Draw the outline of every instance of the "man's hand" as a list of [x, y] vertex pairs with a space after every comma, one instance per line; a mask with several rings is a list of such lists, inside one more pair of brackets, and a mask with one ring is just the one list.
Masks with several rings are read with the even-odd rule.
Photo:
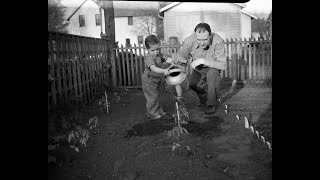
[[205, 59], [198, 59], [196, 60], [195, 60], [190, 64], [193, 69], [196, 69], [194, 68], [201, 64], [204, 64], [205, 63]]

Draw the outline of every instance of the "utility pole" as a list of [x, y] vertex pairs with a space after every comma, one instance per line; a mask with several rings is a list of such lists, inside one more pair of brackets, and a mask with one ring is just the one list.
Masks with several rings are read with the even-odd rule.
[[116, 71], [114, 54], [113, 49], [115, 46], [115, 32], [114, 13], [113, 0], [100, 0], [102, 3], [102, 7], [104, 10], [105, 31], [105, 34], [101, 34], [101, 37], [108, 40], [107, 51], [107, 59], [110, 63], [111, 61], [111, 66], [112, 86], [115, 87], [116, 87]]

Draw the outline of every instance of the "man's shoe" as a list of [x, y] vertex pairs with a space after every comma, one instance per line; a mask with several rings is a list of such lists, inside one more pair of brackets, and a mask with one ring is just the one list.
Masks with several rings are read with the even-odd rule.
[[167, 112], [162, 112], [160, 115], [164, 116], [167, 115]]
[[155, 116], [146, 116], [152, 120], [156, 120], [161, 118], [162, 116], [163, 115], [159, 115]]
[[198, 105], [197, 103], [197, 107], [202, 108], [206, 106], [207, 105], [203, 103], [199, 103]]
[[215, 106], [210, 106], [206, 109], [205, 114], [212, 114], [216, 112], [216, 110]]

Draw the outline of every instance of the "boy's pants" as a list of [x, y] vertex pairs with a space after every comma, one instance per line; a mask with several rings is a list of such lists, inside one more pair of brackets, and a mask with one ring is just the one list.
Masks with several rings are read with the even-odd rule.
[[151, 118], [154, 118], [161, 114], [163, 114], [163, 111], [159, 103], [159, 97], [160, 95], [159, 86], [161, 82], [161, 76], [153, 76], [149, 75], [149, 72], [151, 71], [145, 70], [142, 76], [142, 88], [147, 101], [146, 106], [147, 112], [147, 116]]
[[[161, 82], [165, 83], [165, 81], [162, 76], [155, 76], [149, 75], [149, 73], [151, 71], [145, 70], [143, 75], [142, 76], [142, 88], [147, 101], [146, 106], [147, 112], [147, 116], [151, 118], [157, 117], [159, 115], [163, 114], [163, 110], [159, 103], [160, 91], [160, 87], [159, 87]], [[183, 92], [187, 91], [189, 86], [189, 82], [187, 77], [180, 85], [181, 85]], [[176, 94], [176, 91], [175, 86], [166, 84], [165, 86], [165, 90], [171, 93]]]
[[190, 88], [196, 92], [199, 98], [200, 102], [200, 103], [212, 106], [215, 106], [218, 98], [219, 98], [220, 94], [220, 74], [218, 69], [212, 68], [202, 68], [201, 73], [196, 70], [193, 70], [193, 71], [190, 78]]

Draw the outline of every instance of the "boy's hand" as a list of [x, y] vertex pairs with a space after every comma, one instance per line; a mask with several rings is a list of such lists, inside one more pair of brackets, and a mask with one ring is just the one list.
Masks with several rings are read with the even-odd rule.
[[170, 69], [169, 71], [170, 68], [170, 67], [163, 70], [165, 71], [162, 73], [166, 76], [170, 74]]
[[164, 62], [171, 64], [174, 60], [173, 59], [169, 57], [170, 58], [166, 58], [168, 59]]
[[178, 57], [177, 60], [177, 62], [186, 63], [187, 63], [187, 60], [183, 59], [182, 57]]

